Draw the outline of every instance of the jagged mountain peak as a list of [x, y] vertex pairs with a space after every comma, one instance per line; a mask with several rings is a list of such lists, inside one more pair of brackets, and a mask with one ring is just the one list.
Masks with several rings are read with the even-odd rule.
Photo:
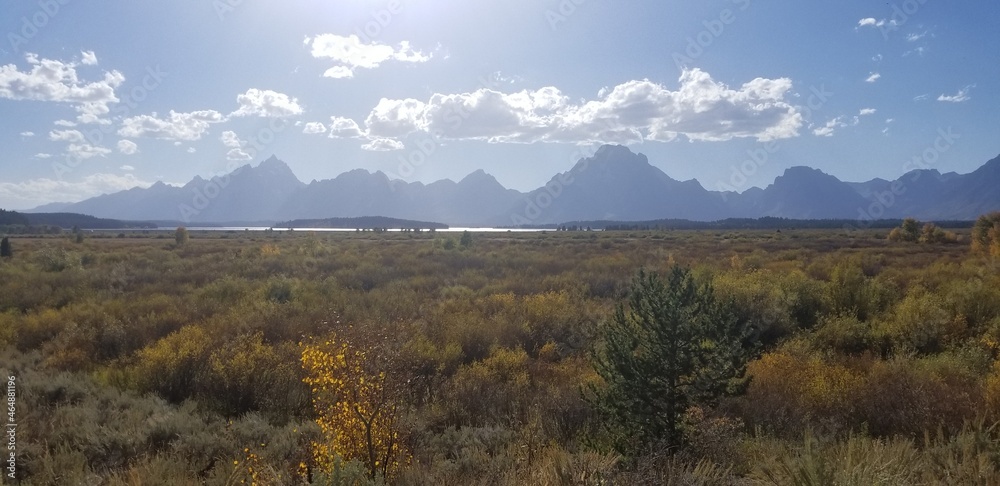
[[888, 190], [896, 190], [891, 203], [879, 208], [881, 216], [892, 217], [903, 213], [924, 219], [973, 219], [984, 212], [1000, 209], [1000, 157], [994, 158], [971, 174], [940, 173], [936, 168], [913, 171], [894, 181], [878, 179], [861, 183], [847, 183], [821, 170], [803, 166], [790, 167], [764, 189], [752, 188], [741, 194], [709, 191], [697, 180], [677, 181], [649, 162], [646, 156], [621, 145], [603, 145], [590, 156], [580, 158], [570, 170], [554, 176], [545, 185], [528, 193], [507, 189], [485, 170], [475, 170], [457, 182], [447, 179], [428, 184], [391, 179], [384, 172], [356, 169], [306, 185], [297, 179], [289, 166], [275, 156], [209, 181], [197, 176], [181, 188], [160, 182], [146, 188], [136, 188], [75, 203], [63, 210], [108, 218], [128, 220], [176, 220], [185, 216], [196, 222], [273, 221], [286, 219], [347, 217], [373, 215], [465, 225], [546, 224], [597, 219], [644, 220], [667, 218], [714, 220], [729, 217], [856, 218]]
[[464, 177], [458, 183], [463, 185], [472, 184], [495, 184], [499, 185], [499, 182], [491, 175], [486, 172], [482, 169], [478, 169]]

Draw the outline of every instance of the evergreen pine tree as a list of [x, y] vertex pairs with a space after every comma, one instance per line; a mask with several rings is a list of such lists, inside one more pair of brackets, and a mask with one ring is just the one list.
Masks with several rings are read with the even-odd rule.
[[711, 287], [696, 285], [690, 271], [675, 265], [664, 280], [654, 273], [639, 272], [634, 281], [627, 308], [620, 303], [611, 320], [602, 327], [603, 347], [592, 354], [596, 370], [603, 380], [604, 387], [591, 386], [588, 398], [602, 417], [617, 451], [627, 457], [632, 457], [652, 446], [665, 446], [674, 451], [683, 445], [682, 416], [694, 404], [709, 405], [720, 396], [738, 392], [745, 384], [743, 377], [748, 354], [742, 343], [749, 332], [728, 310], [714, 299]]

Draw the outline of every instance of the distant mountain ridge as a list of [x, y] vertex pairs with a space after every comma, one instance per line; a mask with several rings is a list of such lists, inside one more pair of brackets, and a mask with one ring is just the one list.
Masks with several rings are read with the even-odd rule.
[[246, 165], [229, 174], [208, 180], [196, 177], [180, 188], [159, 182], [148, 188], [135, 188], [70, 204], [59, 203], [40, 207], [119, 220], [177, 220], [189, 223], [213, 223], [227, 221], [272, 222], [305, 219], [350, 218], [376, 216], [422, 221], [435, 221], [454, 226], [492, 226], [539, 225], [591, 220], [642, 221], [669, 219], [712, 221], [734, 218], [842, 219], [859, 220], [912, 217], [927, 220], [972, 220], [984, 213], [1000, 209], [1000, 157], [994, 158], [972, 173], [961, 174], [915, 169], [894, 181], [879, 179], [858, 183], [842, 181], [819, 170], [801, 166], [789, 168], [765, 189], [753, 188], [742, 193], [710, 191], [694, 180], [677, 181], [649, 163], [646, 156], [617, 145], [605, 145], [538, 189], [525, 193], [503, 187], [494, 177], [479, 169], [458, 182], [443, 180], [427, 184], [390, 179], [385, 173], [355, 169], [331, 179], [302, 183], [285, 163], [273, 156], [255, 166]]

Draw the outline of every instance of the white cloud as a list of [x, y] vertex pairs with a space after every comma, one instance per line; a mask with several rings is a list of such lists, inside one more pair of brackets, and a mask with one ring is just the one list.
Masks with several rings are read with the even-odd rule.
[[220, 113], [214, 110], [205, 110], [186, 113], [179, 113], [172, 110], [166, 118], [160, 119], [155, 112], [151, 115], [143, 115], [127, 118], [122, 122], [122, 128], [117, 132], [121, 136], [130, 138], [149, 137], [167, 140], [184, 141], [190, 141], [199, 140], [206, 131], [210, 128], [210, 124], [223, 122], [227, 119]]
[[192, 154], [196, 152], [197, 151], [196, 148], [192, 147], [189, 147], [186, 151], [187, 153]]
[[138, 145], [132, 141], [123, 139], [117, 142], [117, 147], [119, 151], [123, 154], [127, 155], [131, 155], [135, 154], [139, 152]]
[[[420, 130], [426, 126], [425, 116], [429, 106], [415, 99], [393, 100], [382, 98], [365, 120], [369, 133], [374, 134], [379, 137], [397, 137]], [[436, 100], [443, 100], [442, 95], [435, 94], [432, 98], [432, 103]]]
[[220, 140], [224, 146], [231, 149], [227, 153], [227, 160], [245, 161], [252, 158], [250, 154], [241, 148], [246, 145], [246, 141], [240, 139], [236, 133], [232, 131], [225, 131], [220, 135]]
[[833, 136], [837, 129], [840, 128], [859, 125], [861, 122], [861, 116], [868, 116], [874, 114], [877, 110], [873, 108], [864, 108], [860, 110], [858, 115], [852, 116], [841, 116], [831, 119], [823, 125], [812, 130], [814, 136], [829, 137]]
[[48, 153], [38, 153], [33, 156], [33, 157], [39, 159], [47, 159], [52, 157], [52, 155]]
[[52, 141], [62, 142], [79, 143], [85, 142], [85, 138], [81, 131], [75, 130], [55, 130], [49, 132], [49, 139]]
[[877, 73], [878, 72], [874, 72], [870, 74], [870, 76], [864, 80], [868, 83], [874, 83], [881, 78], [881, 74]]
[[922, 101], [928, 99], [930, 95], [928, 94], [922, 94], [914, 97], [914, 101]]
[[971, 88], [975, 87], [975, 85], [971, 85], [959, 90], [955, 95], [949, 95], [941, 94], [937, 99], [938, 101], [945, 102], [959, 103], [967, 101], [972, 98], [969, 95]]
[[813, 130], [813, 134], [817, 136], [824, 137], [831, 137], [834, 133], [837, 127], [847, 126], [843, 124], [840, 117], [829, 120], [824, 126], [817, 128]]
[[28, 206], [60, 201], [78, 201], [103, 194], [111, 193], [138, 187], [149, 187], [150, 183], [138, 179], [132, 174], [119, 175], [103, 173], [86, 176], [81, 180], [73, 182], [45, 178], [35, 179], [17, 183], [0, 182], [0, 198], [19, 201], [18, 205]]
[[342, 36], [334, 34], [321, 34], [312, 39], [306, 38], [305, 43], [311, 45], [311, 53], [313, 57], [332, 59], [336, 64], [326, 71], [323, 76], [333, 78], [349, 78], [353, 76], [356, 69], [373, 69], [388, 61], [415, 63], [422, 63], [430, 60], [432, 56], [416, 50], [405, 40], [396, 47], [375, 42], [371, 43], [365, 43], [356, 35]]
[[335, 66], [328, 69], [324, 72], [323, 77], [333, 78], [335, 79], [352, 78], [354, 74], [353, 70], [345, 66]]
[[123, 165], [118, 169], [125, 171], [134, 171], [135, 169], [136, 168], [130, 165]]
[[764, 141], [797, 136], [803, 122], [800, 110], [785, 99], [793, 85], [788, 78], [770, 79], [757, 78], [735, 89], [714, 81], [708, 73], [695, 69], [682, 72], [679, 89], [673, 90], [648, 80], [630, 81], [602, 91], [596, 100], [574, 102], [553, 87], [509, 93], [486, 89], [460, 94], [433, 94], [426, 103], [414, 99], [396, 100], [382, 99], [365, 120], [367, 137], [395, 139], [416, 131], [434, 133], [448, 139], [484, 140], [493, 143], [561, 142], [566, 143], [626, 143], [644, 140], [671, 141], [683, 136], [692, 141], [723, 141], [735, 138], [753, 138]]
[[78, 160], [84, 160], [99, 156], [103, 157], [111, 153], [111, 150], [100, 146], [96, 146], [85, 143], [70, 143], [66, 150], [67, 155]]
[[71, 121], [65, 120], [58, 120], [54, 122], [54, 125], [64, 127], [73, 127], [77, 126], [77, 123]]
[[49, 102], [71, 103], [80, 114], [78, 121], [85, 123], [96, 123], [106, 121], [100, 117], [110, 112], [109, 105], [120, 101], [115, 94], [115, 89], [124, 82], [125, 78], [119, 71], [105, 72], [102, 80], [90, 82], [81, 81], [76, 70], [77, 64], [47, 59], [39, 59], [37, 55], [28, 53], [25, 58], [31, 66], [30, 71], [21, 72], [15, 64], [0, 66], [0, 98]]
[[220, 140], [225, 147], [232, 148], [241, 148], [245, 143], [245, 141], [241, 140], [235, 132], [231, 131], [224, 131], [220, 136]]
[[305, 134], [322, 134], [326, 133], [327, 129], [323, 123], [319, 122], [309, 122], [304, 125], [303, 132]]
[[252, 158], [249, 153], [246, 152], [240, 148], [232, 148], [227, 154], [227, 160], [244, 161], [248, 161]]
[[364, 134], [357, 123], [353, 119], [334, 116], [331, 119], [330, 131], [329, 138], [359, 138], [365, 135]]
[[822, 137], [831, 137], [838, 128], [860, 125], [860, 116], [870, 115], [875, 113], [875, 109], [866, 108], [861, 110], [859, 115], [848, 118], [844, 116], [837, 117], [830, 120], [825, 124], [817, 128], [813, 129], [813, 134]]
[[93, 51], [81, 51], [82, 59], [81, 63], [85, 65], [97, 65], [98, 61], [96, 55]]
[[252, 116], [277, 118], [298, 115], [304, 111], [295, 98], [290, 98], [288, 95], [270, 90], [261, 90], [252, 87], [245, 93], [237, 96], [237, 101], [241, 107], [236, 111], [231, 116]]
[[906, 36], [906, 40], [910, 42], [914, 42], [918, 41], [922, 39], [928, 35], [927, 31], [920, 33], [911, 33]]
[[860, 20], [857, 25], [857, 28], [866, 27], [883, 27], [887, 22], [883, 19], [878, 20], [874, 18], [868, 17], [870, 18], [864, 18]]
[[387, 151], [402, 150], [405, 146], [400, 142], [395, 140], [383, 138], [374, 138], [369, 143], [362, 145], [361, 149], [368, 151]]
[[24, 132], [20, 132], [20, 136], [24, 138], [34, 137], [35, 133], [31, 131], [22, 131]]

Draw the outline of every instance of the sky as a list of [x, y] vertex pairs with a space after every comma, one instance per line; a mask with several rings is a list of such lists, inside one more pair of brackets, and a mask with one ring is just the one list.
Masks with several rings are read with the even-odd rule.
[[696, 179], [708, 190], [741, 190], [768, 185], [789, 166], [808, 165], [847, 181], [894, 179], [915, 167], [969, 173], [1000, 153], [1000, 4], [992, 0], [949, 2], [940, 0], [804, 2], [800, 0], [631, 1], [589, 0], [338, 0], [334, 1], [186, 0], [158, 1], [0, 0], [0, 209], [26, 209], [52, 202], [71, 202], [160, 181], [181, 185], [196, 176], [211, 177], [277, 155], [306, 183], [360, 168], [408, 181], [458, 180], [482, 168], [507, 188], [533, 190], [606, 143], [626, 144], [676, 180]]

